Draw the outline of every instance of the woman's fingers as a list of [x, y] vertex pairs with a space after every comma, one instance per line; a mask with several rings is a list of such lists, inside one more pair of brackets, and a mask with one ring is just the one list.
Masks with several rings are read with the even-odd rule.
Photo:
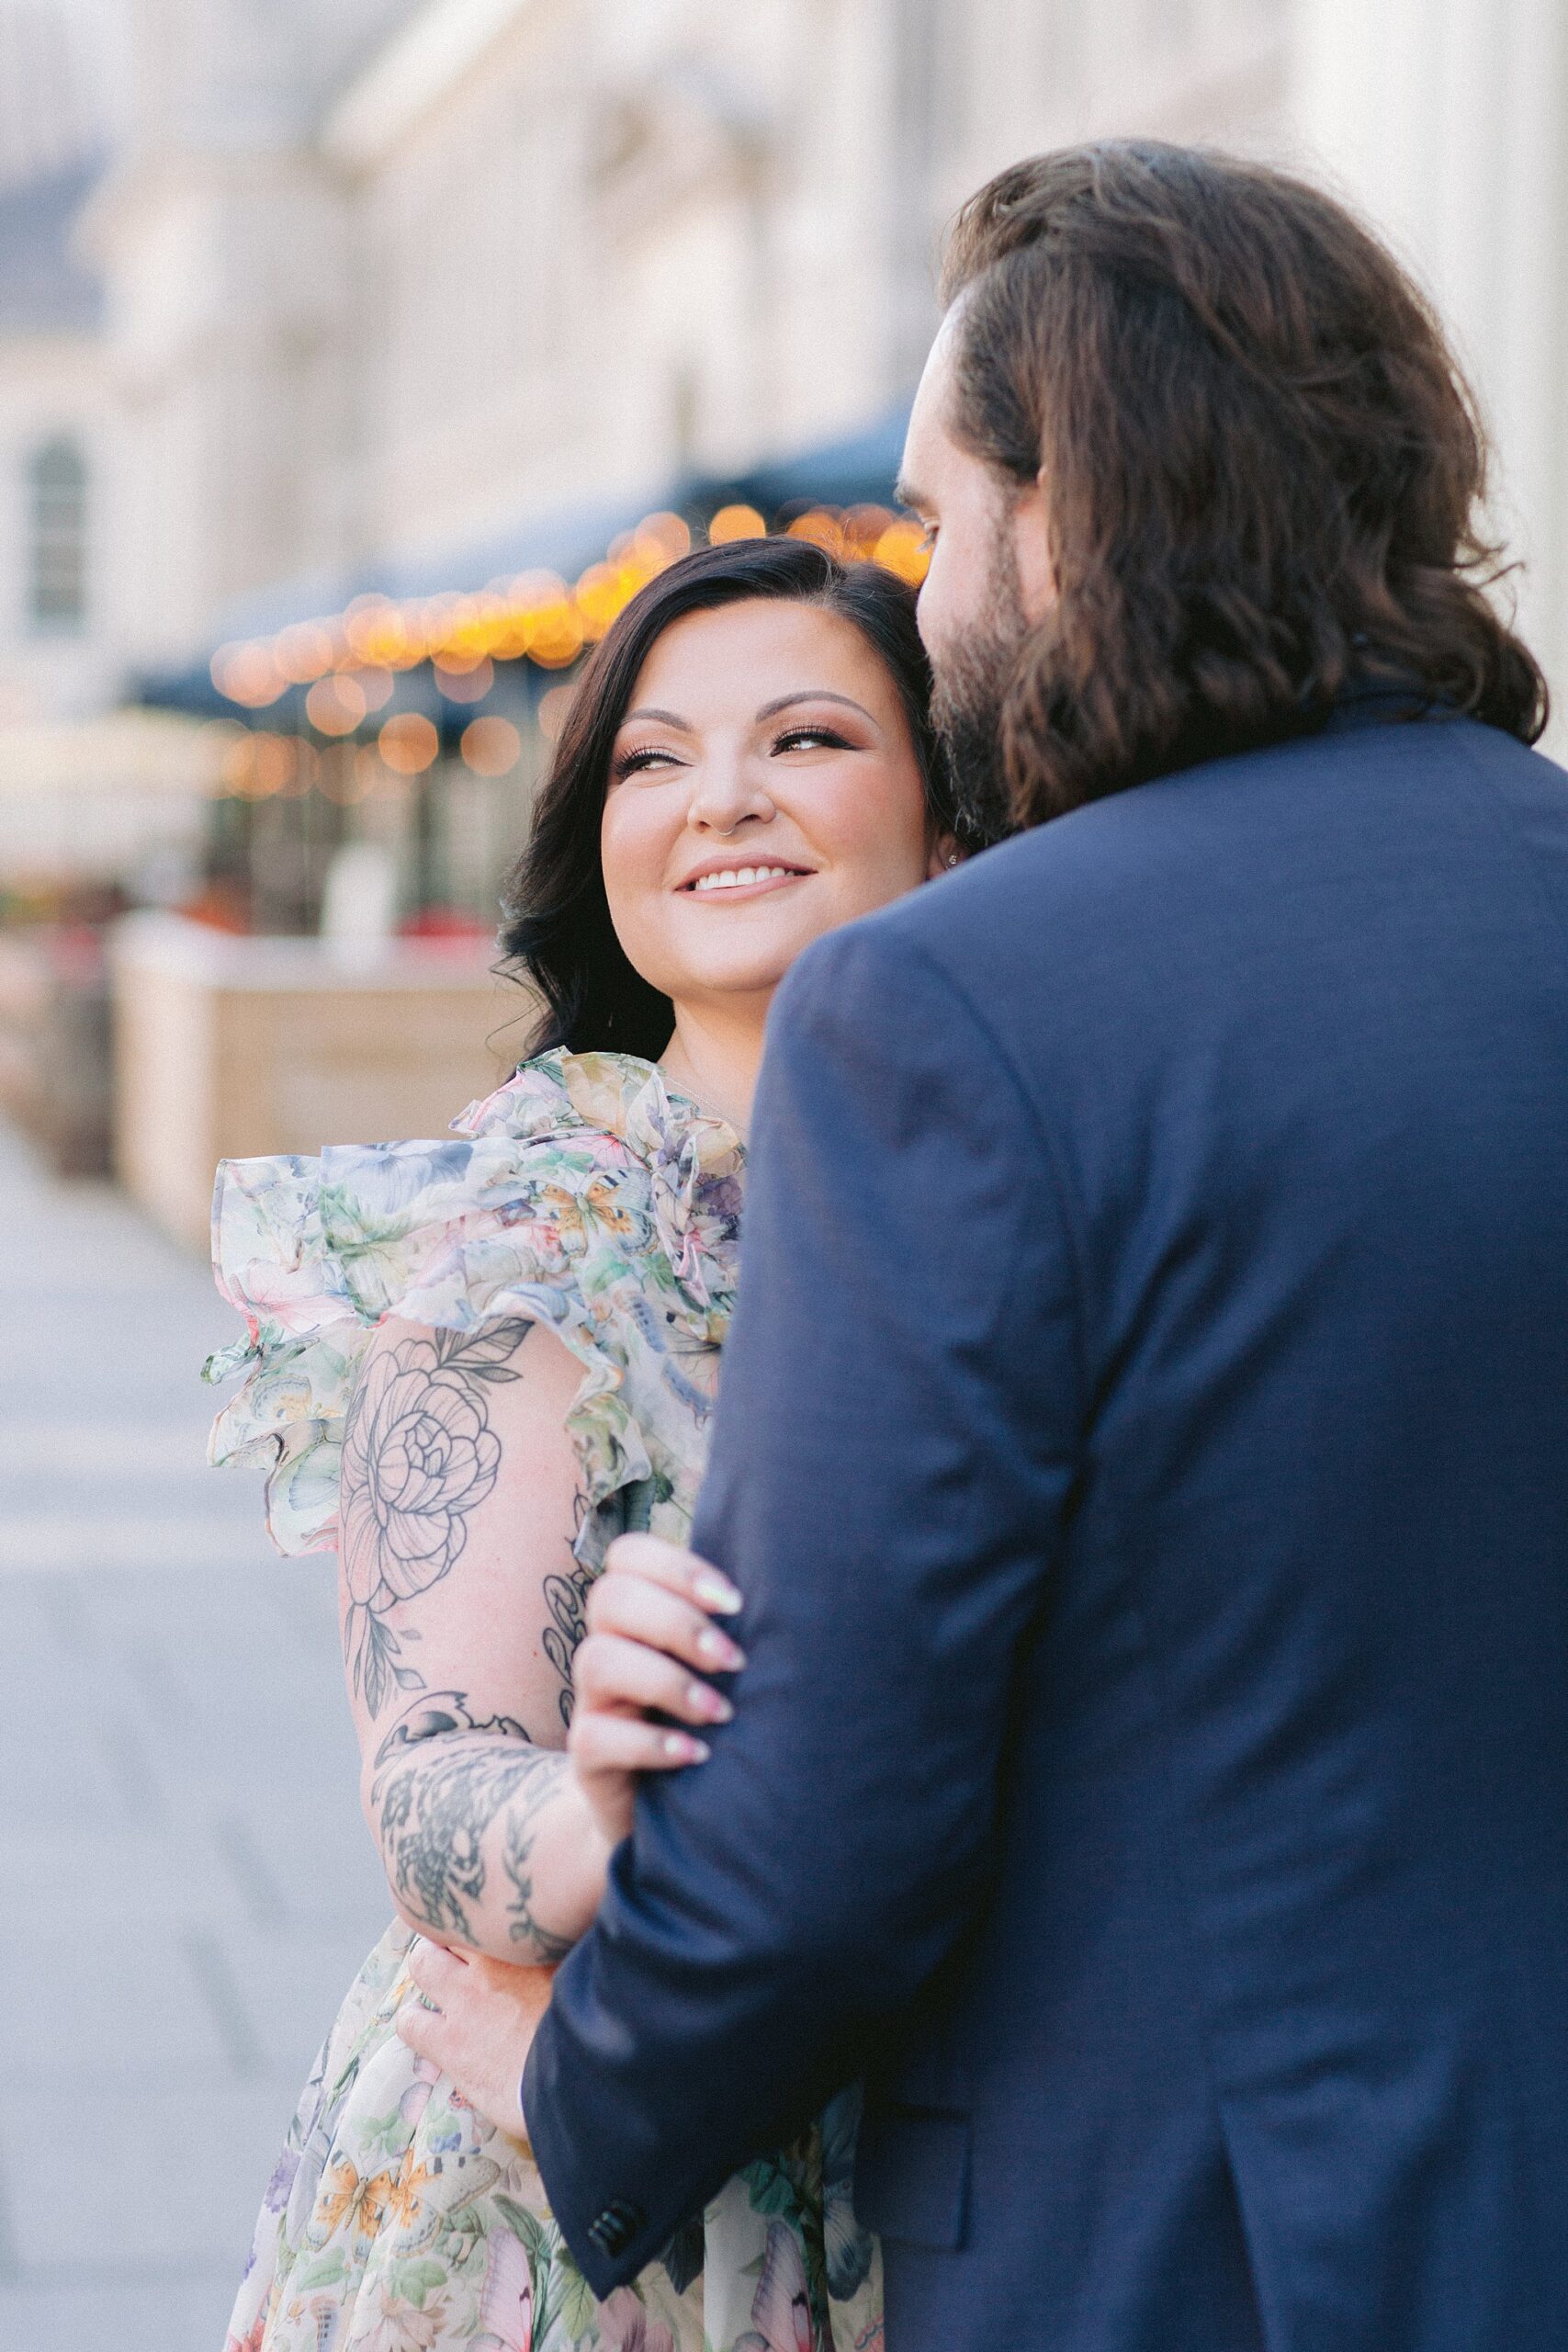
[[611, 1711], [619, 1708], [655, 1709], [686, 1723], [716, 1723], [730, 1720], [733, 1711], [729, 1702], [708, 1683], [692, 1675], [681, 1662], [644, 1645], [615, 1634], [596, 1633], [587, 1635], [577, 1651], [573, 1679], [580, 1700], [592, 1708]]
[[592, 1633], [615, 1634], [678, 1658], [703, 1672], [734, 1672], [745, 1665], [744, 1654], [728, 1634], [713, 1624], [705, 1613], [677, 1590], [629, 1568], [608, 1566], [589, 1590], [585, 1613]]
[[[729, 1702], [704, 1679], [706, 1674], [737, 1672], [745, 1663], [744, 1653], [711, 1619], [736, 1612], [741, 1598], [720, 1574], [690, 1552], [647, 1535], [618, 1538], [587, 1599], [588, 1633], [575, 1655], [572, 1680], [580, 1700], [567, 1741], [575, 1768], [602, 1826], [616, 1840], [630, 1827], [631, 1793], [637, 1774], [678, 1770], [707, 1759], [706, 1743], [672, 1724], [722, 1723], [733, 1713]], [[646, 1720], [648, 1710], [672, 1720], [660, 1724]]]
[[689, 1734], [651, 1724], [637, 1717], [581, 1712], [575, 1715], [567, 1740], [576, 1769], [583, 1775], [670, 1770], [705, 1761], [710, 1752], [705, 1743]]
[[703, 1611], [722, 1615], [735, 1614], [742, 1606], [742, 1597], [721, 1572], [692, 1552], [657, 1537], [641, 1533], [621, 1536], [611, 1544], [606, 1555], [606, 1566], [637, 1576], [689, 1598]]

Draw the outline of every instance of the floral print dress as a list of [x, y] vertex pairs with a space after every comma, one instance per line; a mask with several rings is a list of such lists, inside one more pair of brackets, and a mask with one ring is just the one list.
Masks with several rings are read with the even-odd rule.
[[[667, 1091], [655, 1067], [628, 1056], [542, 1056], [456, 1122], [453, 1138], [224, 1163], [214, 1200], [214, 1257], [220, 1288], [244, 1317], [248, 1336], [209, 1363], [209, 1377], [246, 1376], [214, 1429], [210, 1458], [266, 1467], [268, 1523], [280, 1549], [295, 1554], [333, 1546], [344, 1418], [359, 1360], [378, 1320], [390, 1313], [458, 1335], [517, 1315], [549, 1325], [581, 1362], [583, 1376], [567, 1420], [588, 1504], [574, 1550], [592, 1575], [614, 1535], [633, 1525], [682, 1540], [689, 1529], [736, 1274], [742, 1151], [732, 1130]], [[306, 2088], [265, 2197], [228, 2337], [228, 2352], [881, 2352], [880, 2254], [850, 2204], [857, 2096], [847, 2092], [794, 2146], [739, 2174], [635, 2283], [597, 2303], [553, 2221], [530, 2149], [492, 2127], [396, 2037], [412, 1934], [394, 1925], [355, 1978]]]

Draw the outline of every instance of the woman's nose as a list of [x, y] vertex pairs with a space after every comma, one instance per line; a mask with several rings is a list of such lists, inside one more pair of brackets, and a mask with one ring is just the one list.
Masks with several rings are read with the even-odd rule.
[[691, 797], [688, 811], [689, 821], [694, 828], [723, 833], [733, 832], [747, 817], [770, 817], [775, 812], [772, 802], [757, 775], [744, 761], [705, 763]]

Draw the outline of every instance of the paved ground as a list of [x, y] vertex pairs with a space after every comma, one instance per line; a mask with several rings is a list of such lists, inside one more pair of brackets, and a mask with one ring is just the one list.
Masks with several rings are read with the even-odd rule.
[[248, 1473], [207, 1471], [201, 1456], [213, 1396], [194, 1376], [203, 1354], [234, 1329], [201, 1267], [163, 1241], [107, 1187], [49, 1186], [14, 1139], [0, 1132], [0, 2346], [17, 2352], [217, 2352], [257, 2200], [316, 2043], [389, 1909], [355, 1799], [355, 1765], [336, 1664], [331, 1561], [279, 1562], [259, 1534], [259, 1485]]

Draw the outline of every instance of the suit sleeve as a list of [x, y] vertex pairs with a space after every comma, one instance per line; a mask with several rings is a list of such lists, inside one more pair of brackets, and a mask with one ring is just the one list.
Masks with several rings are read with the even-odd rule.
[[739, 1310], [726, 1354], [715, 1446], [693, 1539], [746, 1596], [735, 1630], [750, 1659], [734, 1690], [737, 1712], [704, 1768], [649, 1782], [594, 1928], [562, 1967], [525, 2078], [525, 2111], [553, 2211], [596, 2293], [632, 2278], [743, 2161], [787, 2140], [931, 1978], [974, 1912], [988, 1854], [1013, 1662], [1058, 1550], [1077, 1465], [1080, 1402], [1073, 1250], [1043, 1136], [985, 1021], [921, 949], [875, 920], [818, 943], [793, 971], [773, 1009], [754, 1126]]

